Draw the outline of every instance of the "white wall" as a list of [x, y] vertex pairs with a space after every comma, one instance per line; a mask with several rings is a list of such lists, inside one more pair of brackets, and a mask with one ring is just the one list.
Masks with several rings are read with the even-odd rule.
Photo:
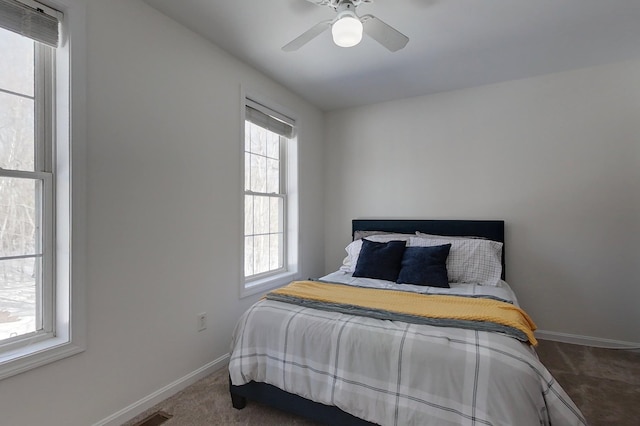
[[[88, 59], [87, 228], [87, 350], [82, 354], [0, 381], [1, 425], [88, 425], [98, 422], [227, 353], [235, 320], [257, 297], [239, 300], [242, 203], [240, 133], [241, 85], [297, 113], [300, 122], [299, 147], [301, 200], [300, 211], [303, 276], [318, 276], [324, 268], [323, 173], [323, 114], [308, 103], [138, 0], [87, 0]], [[208, 312], [208, 330], [196, 332], [196, 313]]]
[[[300, 114], [302, 276], [314, 276], [337, 268], [349, 237], [349, 223], [353, 217], [500, 218], [507, 220], [508, 278], [542, 329], [639, 342], [640, 277], [633, 263], [639, 259], [640, 177], [640, 63], [633, 62], [330, 113], [325, 127], [321, 111], [138, 0], [87, 0], [88, 66], [87, 215], [87, 352], [0, 382], [0, 411], [4, 425], [88, 425], [98, 422], [227, 353], [231, 330], [238, 317], [256, 298], [238, 299], [241, 202], [240, 193], [240, 88], [241, 84]], [[209, 329], [195, 332], [197, 312], [209, 313]]]
[[350, 240], [350, 219], [373, 217], [488, 219], [506, 220], [507, 280], [517, 293], [522, 304], [542, 330], [630, 342], [640, 342], [640, 268], [640, 122], [640, 62], [627, 62], [470, 89], [331, 112], [326, 121], [326, 270], [336, 270], [345, 254], [343, 248]]

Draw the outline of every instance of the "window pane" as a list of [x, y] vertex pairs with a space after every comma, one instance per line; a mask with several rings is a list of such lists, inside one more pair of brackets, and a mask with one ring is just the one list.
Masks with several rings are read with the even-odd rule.
[[283, 238], [284, 216], [284, 199], [280, 197], [268, 196], [245, 195], [245, 276], [250, 276], [283, 268], [284, 250]]
[[262, 156], [251, 154], [251, 190], [255, 192], [266, 192], [266, 158]]
[[283, 255], [282, 251], [283, 245], [282, 241], [284, 236], [281, 234], [270, 234], [270, 269], [273, 270], [278, 269], [283, 267]]
[[254, 234], [267, 234], [269, 231], [269, 222], [270, 218], [269, 211], [270, 204], [269, 201], [270, 197], [259, 196], [255, 196], [253, 202], [254, 200], [254, 217], [253, 221], [254, 227]]
[[33, 332], [41, 327], [36, 325], [37, 310], [36, 285], [40, 259], [26, 258], [22, 259], [0, 260], [0, 340], [6, 339]]
[[41, 203], [36, 200], [40, 197], [41, 182], [37, 180], [5, 177], [0, 177], [0, 257], [34, 254], [39, 250], [40, 215], [37, 209]]
[[267, 143], [267, 156], [274, 159], [279, 159], [280, 155], [280, 136], [277, 134], [272, 132], [268, 132]]
[[29, 96], [34, 96], [34, 42], [30, 39], [0, 28], [0, 52], [2, 52], [2, 60], [0, 60], [0, 89], [7, 90]]
[[0, 92], [0, 167], [7, 169], [34, 171], [34, 146], [35, 142], [34, 133], [34, 100], [18, 96]]
[[244, 230], [245, 236], [252, 235], [254, 234], [254, 196], [245, 195], [245, 219]]
[[245, 258], [244, 260], [245, 276], [250, 276], [254, 274], [254, 246], [253, 244], [254, 238], [250, 236], [245, 238]]
[[275, 233], [282, 232], [283, 208], [284, 202], [282, 198], [270, 198], [270, 206], [269, 233]]
[[266, 190], [267, 193], [280, 193], [280, 179], [279, 160], [267, 159], [266, 161], [267, 165], [267, 169]]
[[251, 190], [251, 154], [245, 152], [245, 156], [244, 175], [245, 175], [244, 180], [244, 185], [245, 191]]
[[254, 237], [254, 274], [264, 273], [269, 271], [269, 235], [263, 235]]
[[266, 155], [266, 136], [267, 130], [261, 127], [251, 123], [251, 133], [250, 131], [251, 139], [251, 147], [250, 149], [252, 153], [263, 155]]
[[252, 124], [250, 122], [246, 121], [245, 122], [245, 149], [244, 147], [245, 152], [251, 152], [251, 128]]

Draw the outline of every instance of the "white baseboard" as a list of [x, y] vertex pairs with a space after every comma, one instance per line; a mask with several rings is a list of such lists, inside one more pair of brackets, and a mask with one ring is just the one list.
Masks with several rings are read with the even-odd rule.
[[591, 337], [565, 333], [540, 330], [535, 331], [536, 338], [564, 343], [567, 343], [600, 348], [619, 349], [636, 350], [640, 349], [640, 343], [615, 340]]
[[223, 368], [228, 364], [230, 355], [226, 354], [186, 375], [130, 405], [100, 421], [92, 426], [118, 426], [140, 414], [141, 413], [180, 391], [204, 377]]

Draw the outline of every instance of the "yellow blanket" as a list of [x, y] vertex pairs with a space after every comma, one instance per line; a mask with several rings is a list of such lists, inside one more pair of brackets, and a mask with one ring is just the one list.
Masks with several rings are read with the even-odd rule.
[[296, 281], [286, 286], [271, 292], [272, 294], [327, 303], [353, 306], [426, 318], [447, 319], [486, 322], [490, 322], [514, 328], [524, 333], [533, 346], [538, 345], [533, 333], [536, 326], [529, 316], [521, 309], [509, 303], [491, 299], [442, 295], [427, 295], [409, 292], [381, 289], [365, 288], [339, 284], [333, 284], [310, 281]]

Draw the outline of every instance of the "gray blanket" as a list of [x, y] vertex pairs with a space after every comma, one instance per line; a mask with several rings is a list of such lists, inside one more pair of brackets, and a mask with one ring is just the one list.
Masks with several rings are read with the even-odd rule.
[[[416, 324], [421, 324], [438, 326], [443, 327], [458, 327], [473, 330], [491, 331], [503, 333], [524, 342], [528, 341], [526, 334], [518, 329], [501, 324], [484, 321], [477, 321], [457, 319], [433, 318], [364, 307], [358, 305], [334, 303], [308, 299], [287, 295], [272, 293], [267, 293], [266, 298], [270, 300], [274, 300], [298, 305], [311, 308], [336, 312], [385, 320], [400, 321]], [[461, 297], [484, 297], [482, 296], [458, 296]]]
[[383, 425], [516, 425], [520, 426], [559, 425], [586, 425], [584, 417], [527, 344], [499, 333], [377, 319], [315, 309], [272, 300], [262, 300], [245, 312], [234, 331], [229, 370], [232, 384], [240, 385], [253, 381], [269, 383], [288, 392], [328, 405], [332, 405], [363, 419]]

